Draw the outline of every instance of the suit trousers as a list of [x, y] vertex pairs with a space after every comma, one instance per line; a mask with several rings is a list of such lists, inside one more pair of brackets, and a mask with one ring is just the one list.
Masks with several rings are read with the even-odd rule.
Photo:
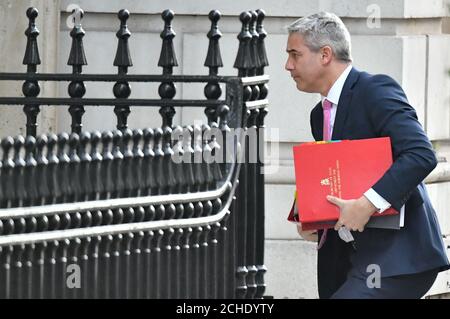
[[387, 277], [383, 277], [379, 279], [379, 284], [374, 287], [373, 282], [367, 282], [367, 278], [368, 277], [350, 273], [345, 282], [340, 287], [331, 297], [331, 299], [418, 299], [424, 296], [431, 287], [435, 281], [439, 270], [434, 269], [428, 271], [412, 274]]

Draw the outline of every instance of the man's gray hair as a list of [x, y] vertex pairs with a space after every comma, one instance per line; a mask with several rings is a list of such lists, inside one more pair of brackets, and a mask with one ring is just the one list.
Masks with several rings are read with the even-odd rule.
[[340, 18], [336, 14], [325, 12], [321, 12], [319, 13], [304, 17], [297, 20], [288, 26], [287, 29], [290, 34], [296, 32], [300, 33], [303, 37], [306, 45], [312, 52], [318, 52], [323, 47], [327, 45], [330, 46], [337, 59], [344, 62], [352, 62], [351, 49], [351, 42], [350, 35], [346, 27]]

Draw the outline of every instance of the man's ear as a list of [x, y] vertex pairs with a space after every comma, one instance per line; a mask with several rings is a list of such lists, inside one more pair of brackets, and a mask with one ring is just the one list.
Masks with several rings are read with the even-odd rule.
[[319, 54], [320, 52], [320, 59], [323, 65], [326, 65], [330, 63], [332, 59], [333, 53], [333, 52], [330, 46], [329, 47], [328, 45], [321, 48]]

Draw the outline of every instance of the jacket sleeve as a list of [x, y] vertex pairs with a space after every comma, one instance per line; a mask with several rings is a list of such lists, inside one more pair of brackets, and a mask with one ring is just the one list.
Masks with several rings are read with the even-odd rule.
[[372, 76], [364, 92], [369, 121], [378, 136], [387, 136], [391, 138], [393, 157], [393, 164], [383, 176], [371, 187], [392, 205], [398, 212], [405, 203], [413, 191], [437, 165], [436, 157], [431, 144], [417, 118], [415, 110], [410, 106], [402, 89], [396, 81], [385, 75]]

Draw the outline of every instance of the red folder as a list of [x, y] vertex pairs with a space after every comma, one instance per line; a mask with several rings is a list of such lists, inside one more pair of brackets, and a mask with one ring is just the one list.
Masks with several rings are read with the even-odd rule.
[[[368, 139], [305, 143], [293, 147], [295, 169], [298, 212], [298, 221], [302, 223], [303, 230], [335, 227], [333, 223], [339, 219], [339, 208], [327, 201], [326, 196], [330, 195], [345, 199], [357, 199], [377, 182], [389, 168], [392, 164], [392, 155], [390, 137]], [[381, 213], [376, 212], [372, 216], [382, 216], [398, 214], [395, 209], [391, 208]], [[291, 221], [297, 221], [292, 209], [288, 218]]]

